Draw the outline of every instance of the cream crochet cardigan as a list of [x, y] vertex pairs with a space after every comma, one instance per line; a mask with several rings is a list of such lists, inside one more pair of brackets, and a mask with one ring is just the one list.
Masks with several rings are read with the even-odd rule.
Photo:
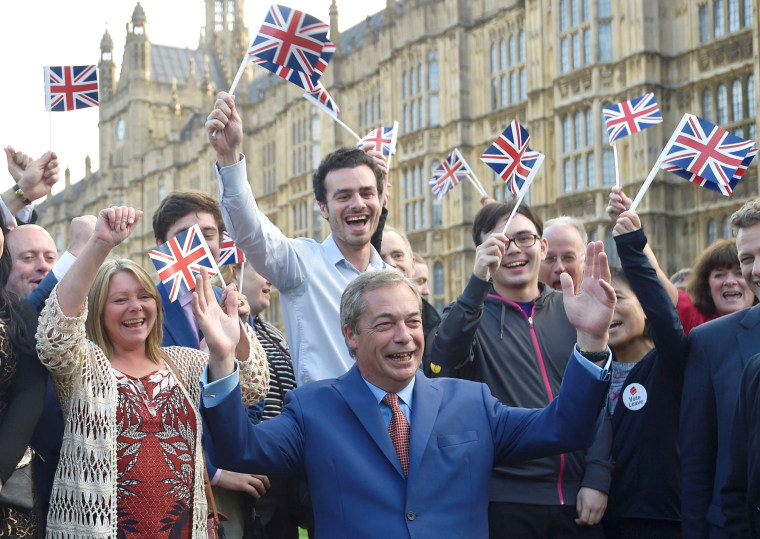
[[[116, 411], [118, 400], [116, 380], [104, 351], [85, 336], [86, 303], [81, 316], [68, 318], [60, 310], [55, 287], [40, 316], [36, 338], [39, 358], [48, 369], [62, 407], [65, 425], [59, 465], [56, 471], [47, 523], [47, 538], [117, 538], [117, 436]], [[207, 353], [191, 348], [173, 346], [162, 349], [181, 372], [176, 378], [182, 381], [184, 394], [196, 409], [196, 436], [192, 534], [193, 539], [207, 539], [206, 519], [207, 507], [203, 482], [202, 425], [199, 411], [200, 395], [199, 380], [208, 358]], [[251, 352], [248, 360], [239, 362], [240, 378], [244, 405], [249, 406], [264, 398], [268, 392], [269, 376], [266, 356], [254, 334], [250, 330]]]

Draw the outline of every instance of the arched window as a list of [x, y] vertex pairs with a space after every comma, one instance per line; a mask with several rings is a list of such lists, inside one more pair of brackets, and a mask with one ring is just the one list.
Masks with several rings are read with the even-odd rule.
[[517, 51], [516, 39], [513, 34], [509, 39], [509, 62], [510, 66], [517, 64], [518, 49]]
[[717, 109], [716, 122], [718, 125], [722, 125], [726, 124], [728, 120], [727, 115], [727, 91], [725, 85], [722, 84], [718, 86], [717, 93]]
[[575, 156], [575, 169], [576, 189], [581, 190], [584, 186], [583, 171], [582, 158], [581, 156]]
[[712, 121], [713, 116], [712, 103], [712, 97], [710, 89], [705, 89], [702, 93], [701, 101], [702, 113], [702, 117], [708, 121]]
[[603, 184], [608, 185], [615, 184], [615, 174], [614, 155], [613, 150], [609, 149], [605, 149], [603, 152]]
[[725, 31], [724, 24], [724, 17], [723, 0], [714, 0], [713, 5], [713, 14], [714, 36], [716, 38], [723, 36]]
[[747, 107], [747, 118], [754, 118], [756, 113], [756, 107], [754, 87], [754, 75], [749, 75], [747, 79], [746, 85]]
[[728, 0], [728, 12], [729, 32], [733, 32], [739, 30], [740, 24], [739, 0]]
[[709, 219], [707, 223], [706, 233], [707, 245], [710, 245], [717, 240], [717, 225], [714, 219]]
[[520, 99], [524, 101], [527, 97], [526, 69], [524, 68], [520, 68], [519, 72], [520, 86]]
[[502, 70], [506, 69], [507, 65], [507, 46], [506, 42], [503, 38], [500, 42], [500, 69]]
[[743, 90], [741, 82], [737, 79], [732, 82], [732, 121], [736, 122], [743, 118], [743, 96], [742, 94]]
[[406, 100], [409, 96], [409, 79], [408, 74], [405, 70], [402, 74], [402, 98]]
[[496, 44], [491, 45], [491, 60], [490, 65], [492, 74], [498, 72], [498, 49]]
[[434, 264], [433, 279], [433, 289], [436, 296], [444, 294], [444, 270], [442, 262], [437, 262]]
[[438, 51], [430, 51], [428, 54], [428, 90], [433, 91], [437, 91], [439, 88], [439, 80], [438, 57]]
[[594, 133], [592, 109], [590, 107], [586, 109], [586, 126], [587, 146], [594, 146]]
[[517, 82], [517, 75], [516, 71], [510, 71], [510, 97], [511, 103], [515, 103], [519, 101], [518, 89]]
[[311, 137], [312, 141], [319, 141], [321, 137], [321, 121], [319, 116], [316, 113], [311, 116]]
[[582, 133], [583, 127], [583, 120], [581, 112], [576, 112], [574, 117], [575, 139], [575, 149], [578, 149], [583, 146], [583, 137]]
[[518, 40], [519, 54], [518, 54], [520, 62], [525, 62], [526, 57], [525, 44], [525, 35], [522, 30], [519, 34]]
[[507, 75], [502, 75], [500, 80], [501, 86], [501, 94], [500, 92], [501, 100], [501, 106], [506, 107], [510, 103], [507, 82]]
[[567, 0], [560, 0], [559, 8], [560, 30], [562, 32], [568, 29], [567, 13]]
[[563, 151], [568, 153], [571, 149], [571, 120], [569, 115], [566, 115], [563, 120], [563, 128], [562, 132], [563, 136]]
[[595, 153], [591, 152], [587, 154], [587, 184], [590, 188], [595, 186], [595, 159], [594, 154]]
[[728, 216], [724, 216], [721, 222], [721, 237], [725, 239], [730, 239], [732, 236], [732, 229], [730, 224], [730, 220]]

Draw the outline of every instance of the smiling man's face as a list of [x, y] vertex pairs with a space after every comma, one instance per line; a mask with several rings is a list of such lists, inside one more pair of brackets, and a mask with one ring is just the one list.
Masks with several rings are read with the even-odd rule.
[[7, 236], [6, 240], [11, 257], [12, 265], [7, 284], [6, 289], [23, 298], [29, 295], [52, 269], [58, 259], [58, 255], [55, 243], [49, 233], [43, 228], [36, 225], [23, 225], [10, 231]]

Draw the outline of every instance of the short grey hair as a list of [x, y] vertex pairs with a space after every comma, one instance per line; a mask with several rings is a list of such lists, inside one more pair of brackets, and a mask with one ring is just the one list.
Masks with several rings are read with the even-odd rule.
[[394, 233], [398, 235], [403, 241], [406, 247], [408, 256], [413, 259], [415, 255], [414, 254], [410, 243], [408, 238], [405, 233], [401, 231], [390, 226], [385, 226], [383, 230], [383, 235], [387, 232]]
[[364, 272], [348, 284], [341, 297], [340, 308], [340, 316], [341, 328], [347, 327], [355, 333], [359, 333], [359, 319], [366, 308], [365, 293], [373, 290], [401, 285], [406, 285], [414, 294], [421, 311], [421, 298], [415, 285], [407, 278], [395, 269], [386, 269], [382, 270]]
[[744, 204], [740, 209], [733, 213], [730, 220], [731, 225], [736, 229], [746, 228], [754, 225], [760, 222], [760, 199], [755, 199]]
[[547, 230], [554, 226], [570, 226], [575, 228], [579, 232], [584, 246], [588, 243], [588, 236], [582, 222], [577, 218], [570, 216], [560, 216], [549, 220], [544, 223], [544, 233], [545, 235]]

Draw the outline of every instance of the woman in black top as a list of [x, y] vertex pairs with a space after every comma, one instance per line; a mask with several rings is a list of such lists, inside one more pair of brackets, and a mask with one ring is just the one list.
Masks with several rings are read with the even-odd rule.
[[[28, 303], [7, 292], [5, 288], [11, 268], [11, 257], [4, 240], [7, 231], [1, 211], [0, 214], [0, 310], [0, 497], [2, 493], [2, 487], [12, 474], [19, 463], [29, 460], [26, 451], [35, 426], [43, 407], [47, 372], [37, 358], [34, 339], [37, 315]], [[26, 511], [0, 502], [0, 537], [26, 538], [36, 536], [36, 519], [33, 510]]]
[[687, 349], [687, 342], [675, 308], [644, 253], [647, 240], [641, 228], [639, 216], [632, 212], [623, 212], [618, 219], [613, 232], [623, 270], [613, 273], [612, 281], [618, 300], [610, 329], [609, 345], [613, 353], [613, 377], [608, 402], [613, 431], [612, 457], [615, 463], [607, 510], [603, 522], [608, 539], [634, 537], [661, 538], [676, 538], [681, 536], [680, 509], [679, 453], [677, 443], [680, 403]]

